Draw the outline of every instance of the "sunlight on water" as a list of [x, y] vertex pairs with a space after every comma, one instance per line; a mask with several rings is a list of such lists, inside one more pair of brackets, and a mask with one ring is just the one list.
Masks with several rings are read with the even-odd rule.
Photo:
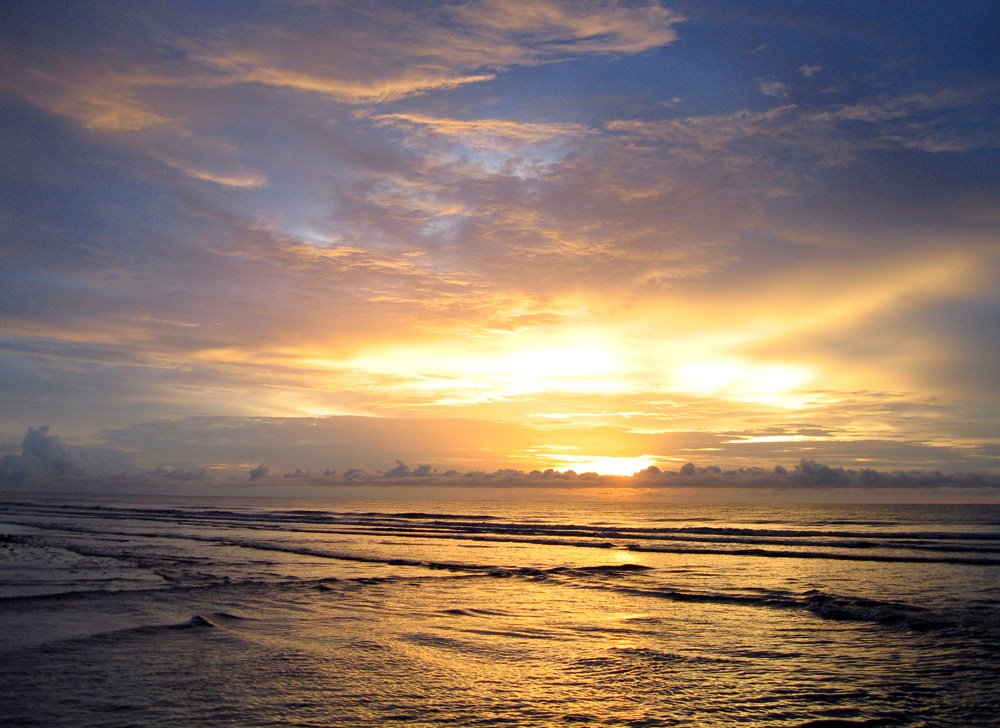
[[454, 725], [824, 725], [983, 725], [1000, 707], [995, 696], [1000, 548], [997, 509], [690, 507], [617, 504], [601, 505], [186, 500], [179, 503], [0, 503], [1, 650], [6, 666], [0, 709], [13, 723], [93, 725], [301, 723], [323, 725], [425, 724]]

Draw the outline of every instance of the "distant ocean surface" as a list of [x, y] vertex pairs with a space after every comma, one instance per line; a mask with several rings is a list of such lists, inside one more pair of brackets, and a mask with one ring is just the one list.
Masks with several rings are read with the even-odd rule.
[[685, 506], [658, 504], [500, 503], [113, 497], [39, 497], [8, 493], [0, 497], [0, 719], [4, 726], [363, 725], [546, 726], [977, 726], [1000, 725], [1000, 506]]

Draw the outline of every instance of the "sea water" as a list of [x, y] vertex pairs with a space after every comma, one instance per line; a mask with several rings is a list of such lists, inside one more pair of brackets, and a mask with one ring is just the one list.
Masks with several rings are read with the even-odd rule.
[[112, 497], [45, 498], [8, 494], [0, 505], [0, 723], [7, 725], [139, 726], [218, 725], [532, 725], [1000, 726], [1000, 506], [684, 506], [659, 504], [499, 503]]

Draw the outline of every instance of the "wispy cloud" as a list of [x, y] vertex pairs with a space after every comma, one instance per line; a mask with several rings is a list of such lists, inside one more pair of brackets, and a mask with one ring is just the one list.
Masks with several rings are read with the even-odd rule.
[[257, 188], [266, 186], [268, 182], [267, 178], [264, 174], [249, 172], [239, 172], [231, 174], [210, 171], [188, 166], [166, 157], [163, 161], [170, 166], [195, 179], [211, 182], [225, 187], [236, 188]]
[[395, 113], [374, 115], [373, 119], [378, 123], [399, 127], [417, 135], [433, 135], [456, 140], [471, 147], [496, 152], [506, 152], [554, 140], [570, 140], [586, 135], [590, 131], [580, 124], [523, 122], [499, 119], [460, 119], [433, 117], [424, 115]]
[[200, 55], [196, 60], [212, 68], [224, 72], [225, 84], [244, 83], [253, 83], [302, 92], [322, 94], [340, 102], [352, 104], [380, 103], [399, 99], [432, 91], [453, 89], [467, 84], [493, 80], [496, 74], [453, 75], [413, 72], [405, 72], [400, 76], [362, 80], [340, 79], [262, 65], [266, 60], [247, 55], [234, 54], [227, 56]]
[[534, 54], [542, 55], [587, 52], [639, 52], [671, 43], [677, 38], [672, 26], [682, 21], [682, 17], [651, 0], [631, 5], [590, 0], [575, 2], [568, 0], [549, 0], [541, 3], [528, 0], [477, 0], [456, 6], [456, 17], [467, 27], [501, 38], [527, 37]]
[[775, 80], [762, 80], [757, 83], [760, 90], [764, 95], [777, 98], [788, 98], [788, 87], [786, 83]]

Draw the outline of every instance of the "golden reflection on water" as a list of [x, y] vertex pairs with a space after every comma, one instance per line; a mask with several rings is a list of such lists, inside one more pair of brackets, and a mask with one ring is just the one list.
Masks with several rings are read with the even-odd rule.
[[625, 550], [612, 550], [607, 555], [614, 564], [641, 564], [642, 560], [643, 554], [637, 552]]
[[[313, 652], [317, 643], [328, 645], [328, 661], [320, 668], [332, 687], [388, 703], [433, 704], [439, 712], [434, 721], [449, 720], [457, 724], [495, 720], [521, 725], [548, 725], [568, 720], [586, 725], [636, 722], [657, 725], [659, 721], [698, 725], [723, 724], [744, 715], [760, 715], [761, 703], [778, 713], [795, 710], [795, 692], [826, 691], [832, 700], [850, 687], [829, 683], [819, 686], [824, 662], [804, 649], [811, 635], [800, 616], [779, 610], [757, 610], [734, 605], [660, 599], [644, 578], [575, 570], [567, 573], [431, 580], [410, 585], [386, 583], [370, 587], [362, 594], [334, 594], [316, 601], [312, 631], [294, 638]], [[851, 659], [846, 647], [855, 630], [835, 624], [822, 632], [829, 658], [840, 649], [839, 659]], [[637, 554], [605, 551], [603, 564], [637, 563]], [[326, 720], [343, 720], [344, 700], [340, 697]], [[802, 652], [787, 647], [801, 638]], [[785, 641], [780, 661], [774, 646]], [[762, 659], [775, 663], [761, 669]]]
[[[139, 703], [148, 685], [166, 686], [167, 695], [197, 696], [204, 724], [414, 725], [735, 725], [800, 726], [838, 720], [846, 723], [939, 724], [910, 710], [916, 685], [921, 706], [942, 707], [933, 695], [958, 696], [948, 704], [987, 705], [997, 675], [967, 632], [911, 629], [843, 611], [828, 617], [809, 609], [810, 588], [844, 601], [853, 593], [862, 612], [876, 599], [903, 599], [910, 582], [921, 582], [919, 596], [935, 598], [933, 569], [958, 574], [954, 564], [939, 565], [627, 550], [627, 527], [669, 521], [682, 529], [694, 524], [662, 512], [621, 520], [610, 507], [600, 514], [572, 505], [558, 517], [542, 510], [501, 525], [472, 514], [453, 521], [431, 514], [372, 531], [386, 515], [369, 516], [364, 530], [351, 521], [337, 530], [293, 530], [284, 519], [265, 532], [234, 524], [219, 543], [181, 539], [123, 541], [121, 521], [112, 526], [124, 555], [161, 553], [160, 569], [187, 569], [179, 555], [191, 556], [199, 587], [116, 595], [112, 626], [93, 640], [69, 640], [40, 650], [5, 654], [28, 665], [4, 674], [36, 691], [39, 679], [76, 701], [90, 699], [80, 691], [102, 685]], [[29, 603], [6, 605], [30, 624], [106, 608], [106, 594], [75, 601], [47, 601], [55, 617]], [[214, 569], [237, 578], [204, 585], [202, 570], [210, 552]], [[738, 515], [714, 528], [745, 530], [753, 514]], [[65, 680], [46, 677], [84, 665], [87, 679]], [[121, 616], [131, 612], [142, 628], [121, 630]], [[701, 522], [720, 523], [713, 512]], [[978, 658], [986, 667], [969, 670]]]
[[636, 501], [655, 495], [663, 495], [665, 490], [661, 489], [632, 487], [596, 487], [583, 487], [575, 488], [574, 493], [584, 499], [610, 503]]

